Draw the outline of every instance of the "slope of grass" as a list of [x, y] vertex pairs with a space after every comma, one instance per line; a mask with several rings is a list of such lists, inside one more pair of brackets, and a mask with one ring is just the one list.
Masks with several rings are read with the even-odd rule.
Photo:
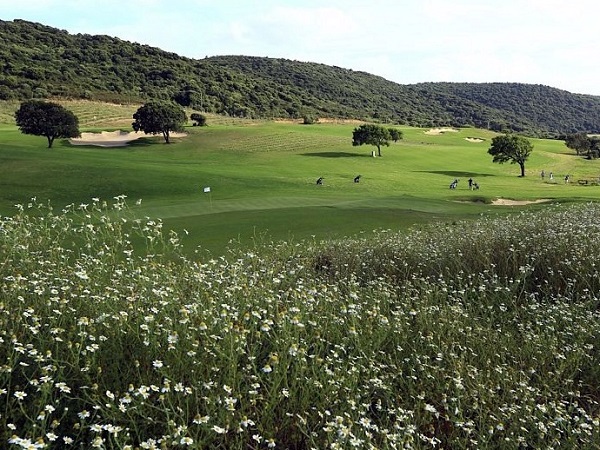
[[[141, 217], [162, 218], [167, 226], [187, 231], [190, 244], [221, 251], [232, 238], [250, 243], [258, 236], [268, 235], [276, 239], [350, 235], [374, 228], [397, 229], [432, 219], [450, 221], [479, 214], [515, 209], [489, 206], [494, 198], [571, 200], [599, 198], [598, 186], [582, 187], [575, 182], [579, 178], [596, 178], [600, 172], [599, 162], [582, 159], [571, 154], [561, 141], [534, 140], [535, 150], [527, 166], [527, 177], [519, 178], [518, 166], [493, 164], [487, 152], [493, 133], [475, 129], [463, 129], [438, 135], [428, 135], [425, 129], [402, 128], [405, 139], [382, 149], [383, 158], [371, 158], [372, 146], [355, 147], [351, 145], [353, 123], [325, 123], [308, 126], [290, 122], [241, 121], [223, 124], [209, 120], [209, 127], [187, 127], [188, 136], [170, 145], [163, 144], [160, 138], [146, 137], [125, 148], [74, 147], [63, 141], [56, 142], [53, 149], [45, 149], [45, 138], [23, 135], [13, 126], [7, 125], [0, 129], [0, 213], [11, 214], [16, 203], [26, 203], [33, 197], [59, 208], [69, 204], [89, 203], [92, 198], [110, 199], [125, 194], [132, 204], [140, 198], [142, 204], [134, 208]], [[69, 107], [78, 113], [92, 129], [111, 129], [115, 123], [124, 123], [135, 108], [118, 105], [107, 107], [89, 102], [70, 102]], [[538, 174], [542, 170], [555, 173], [555, 182], [542, 181]], [[473, 178], [482, 187], [477, 192], [467, 189], [467, 178]], [[459, 179], [458, 190], [449, 190], [448, 186], [454, 178]], [[574, 183], [566, 186], [561, 179], [568, 172]], [[326, 180], [323, 186], [317, 186], [314, 181], [321, 176]], [[103, 123], [93, 122], [89, 117], [106, 117]], [[467, 142], [466, 137], [479, 137], [483, 142]], [[362, 176], [360, 183], [352, 183], [358, 173]]]

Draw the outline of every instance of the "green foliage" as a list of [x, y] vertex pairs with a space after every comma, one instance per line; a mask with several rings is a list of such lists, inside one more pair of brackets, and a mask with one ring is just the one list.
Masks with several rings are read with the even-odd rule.
[[505, 135], [497, 136], [493, 138], [488, 153], [493, 156], [493, 162], [502, 164], [509, 161], [512, 164], [519, 164], [521, 171], [521, 176], [525, 177], [525, 163], [529, 157], [533, 149], [533, 144], [527, 139], [521, 136], [505, 134]]
[[576, 133], [565, 136], [565, 145], [569, 148], [574, 149], [578, 155], [585, 155], [589, 159], [595, 159], [600, 157], [600, 139], [596, 136], [590, 136], [586, 133]]
[[194, 122], [193, 126], [206, 126], [207, 124], [207, 119], [205, 115], [198, 113], [193, 113], [190, 115], [190, 119]]
[[600, 158], [600, 138], [596, 136], [590, 138], [590, 149], [588, 154], [588, 158], [591, 159], [595, 159]]
[[117, 103], [141, 103], [152, 100], [172, 100], [181, 105], [208, 113], [247, 118], [301, 118], [305, 115], [333, 118], [348, 118], [402, 124], [420, 127], [454, 126], [474, 126], [502, 132], [511, 131], [542, 137], [555, 137], [564, 133], [600, 132], [600, 97], [575, 94], [545, 86], [514, 83], [425, 83], [401, 85], [367, 73], [331, 66], [280, 59], [242, 56], [220, 56], [195, 60], [147, 46], [109, 37], [83, 34], [72, 35], [62, 30], [21, 20], [0, 21], [1, 56], [4, 66], [0, 74], [0, 99], [29, 99], [36, 96], [101, 100]]
[[48, 148], [51, 148], [53, 143], [56, 138], [68, 138], [80, 136], [77, 117], [73, 113], [57, 103], [41, 101], [42, 100], [31, 100], [23, 102], [15, 113], [15, 117], [16, 123], [22, 133], [46, 137], [48, 141]]
[[573, 133], [575, 134], [570, 134], [565, 137], [565, 145], [569, 148], [575, 150], [578, 155], [589, 152], [591, 145], [591, 140], [586, 133]]
[[317, 123], [318, 123], [319, 120], [318, 117], [311, 115], [304, 115], [303, 118], [303, 124], [306, 125], [311, 125]]
[[403, 138], [403, 134], [402, 131], [396, 128], [390, 127], [388, 130], [390, 135], [390, 139], [395, 142], [397, 142]]
[[353, 146], [370, 145], [376, 146], [378, 152], [378, 156], [381, 156], [381, 146], [389, 146], [389, 141], [391, 138], [390, 130], [381, 126], [372, 124], [363, 124], [353, 130], [353, 137], [352, 144]]
[[187, 119], [185, 112], [181, 107], [173, 103], [156, 101], [152, 101], [143, 105], [132, 115], [135, 120], [131, 125], [136, 132], [140, 130], [147, 134], [162, 134], [167, 144], [170, 143], [170, 132], [176, 132], [183, 131], [183, 127]]

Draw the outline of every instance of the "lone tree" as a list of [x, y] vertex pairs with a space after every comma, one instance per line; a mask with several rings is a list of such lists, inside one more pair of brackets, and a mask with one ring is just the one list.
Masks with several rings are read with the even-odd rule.
[[366, 144], [376, 146], [378, 151], [378, 156], [381, 156], [381, 146], [389, 146], [389, 141], [392, 137], [388, 129], [378, 125], [370, 124], [365, 124], [358, 127], [353, 130], [353, 137], [352, 146], [360, 146]]
[[70, 138], [80, 136], [78, 118], [71, 111], [56, 103], [39, 100], [29, 100], [21, 103], [20, 107], [15, 113], [15, 117], [16, 123], [22, 133], [46, 137], [48, 141], [48, 148], [52, 147], [53, 143], [56, 138]]
[[597, 137], [591, 137], [590, 140], [590, 148], [588, 152], [588, 159], [594, 159], [600, 157], [600, 139]]
[[317, 116], [310, 114], [306, 114], [302, 116], [303, 122], [301, 122], [305, 125], [311, 125], [319, 122], [319, 118]]
[[533, 144], [527, 139], [520, 136], [506, 134], [508, 135], [497, 136], [493, 138], [488, 153], [493, 156], [493, 162], [503, 164], [501, 163], [509, 162], [512, 164], [519, 164], [521, 171], [521, 177], [525, 177], [525, 163], [533, 150]]
[[565, 137], [565, 144], [567, 147], [576, 151], [577, 155], [588, 153], [591, 147], [591, 140], [586, 133], [573, 133], [575, 134], [570, 134]]
[[193, 122], [194, 120], [193, 126], [206, 126], [207, 124], [207, 118], [203, 114], [197, 113], [191, 113], [190, 118]]
[[565, 145], [569, 148], [574, 149], [578, 155], [585, 155], [589, 159], [594, 159], [600, 157], [600, 140], [594, 136], [588, 136], [587, 133], [576, 133], [574, 134], [570, 134], [565, 137]]
[[181, 107], [173, 103], [167, 102], [153, 101], [143, 105], [132, 115], [135, 120], [132, 124], [133, 129], [137, 132], [141, 130], [146, 134], [162, 134], [167, 144], [170, 143], [169, 138], [171, 132], [176, 132], [183, 131], [183, 126], [187, 120], [185, 112]]

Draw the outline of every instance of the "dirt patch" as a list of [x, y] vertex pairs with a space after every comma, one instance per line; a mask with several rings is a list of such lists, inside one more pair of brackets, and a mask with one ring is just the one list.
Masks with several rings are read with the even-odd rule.
[[[72, 138], [68, 141], [73, 145], [90, 145], [104, 147], [120, 147], [128, 145], [128, 143], [148, 135], [140, 132], [129, 132], [117, 130], [118, 131], [103, 131], [99, 133], [81, 133], [80, 138]], [[187, 133], [170, 133], [170, 137], [177, 138], [187, 136]]]
[[424, 134], [431, 135], [441, 135], [448, 132], [458, 132], [459, 130], [452, 128], [432, 128], [429, 130], [424, 132]]
[[498, 198], [491, 202], [492, 205], [511, 206], [518, 206], [531, 204], [542, 203], [550, 201], [550, 199], [523, 200], [517, 200]]

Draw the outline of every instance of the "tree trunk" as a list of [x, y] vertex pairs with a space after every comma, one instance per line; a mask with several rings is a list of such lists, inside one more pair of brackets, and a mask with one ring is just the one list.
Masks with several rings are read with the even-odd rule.
[[381, 157], [381, 154], [380, 145], [377, 145], [378, 152], [378, 156]]
[[521, 172], [521, 177], [524, 177], [525, 175], [525, 167], [524, 163], [520, 163], [519, 166], [520, 164]]
[[53, 142], [55, 138], [53, 137], [55, 136], [47, 136], [48, 142], [48, 148], [52, 148]]

